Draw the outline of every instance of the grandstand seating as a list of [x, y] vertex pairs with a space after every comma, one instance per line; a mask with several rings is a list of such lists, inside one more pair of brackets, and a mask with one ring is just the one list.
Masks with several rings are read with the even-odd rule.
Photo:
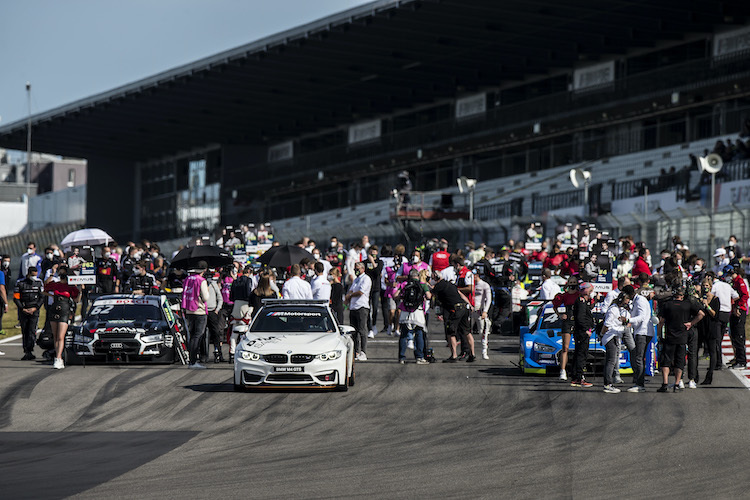
[[[505, 203], [518, 198], [522, 200], [520, 215], [542, 215], [532, 213], [532, 196], [575, 191], [568, 177], [570, 168], [583, 168], [592, 172], [592, 185], [602, 184], [600, 203], [607, 207], [612, 200], [612, 183], [654, 178], [659, 176], [661, 169], [668, 171], [673, 165], [677, 171], [690, 164], [689, 154], [701, 155], [704, 149], [712, 149], [717, 139], [726, 139], [726, 135], [696, 141], [599, 160], [560, 166], [549, 169], [478, 182], [475, 189], [475, 214], [488, 213], [482, 208]], [[306, 234], [312, 228], [330, 227], [333, 234], [339, 228], [358, 226], [363, 228], [385, 224], [389, 221], [395, 208], [395, 200], [390, 199], [349, 207], [310, 214], [304, 217], [297, 217], [273, 221], [274, 227], [286, 233]], [[440, 191], [453, 194], [455, 203], [463, 206], [462, 196], [456, 187]], [[697, 185], [700, 173], [696, 170], [691, 172], [690, 187]], [[432, 200], [439, 200], [440, 192], [432, 193]]]

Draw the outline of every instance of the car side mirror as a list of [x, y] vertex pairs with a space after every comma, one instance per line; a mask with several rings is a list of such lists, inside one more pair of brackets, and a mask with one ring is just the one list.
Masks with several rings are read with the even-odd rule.
[[347, 325], [340, 325], [340, 330], [341, 334], [351, 334], [355, 332], [355, 328], [351, 326]]
[[556, 336], [556, 334], [554, 330], [552, 329], [548, 329], [547, 332], [548, 337], [552, 338], [552, 337]]

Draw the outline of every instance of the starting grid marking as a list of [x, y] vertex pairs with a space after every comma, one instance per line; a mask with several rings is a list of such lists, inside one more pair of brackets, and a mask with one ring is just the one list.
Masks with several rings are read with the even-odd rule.
[[[728, 363], [734, 356], [731, 339], [728, 334], [725, 334], [722, 340], [722, 355], [724, 364]], [[736, 370], [729, 369], [740, 381], [744, 385], [750, 390], [750, 369]], [[750, 341], [746, 340], [745, 344], [746, 348], [746, 352], [750, 352]]]

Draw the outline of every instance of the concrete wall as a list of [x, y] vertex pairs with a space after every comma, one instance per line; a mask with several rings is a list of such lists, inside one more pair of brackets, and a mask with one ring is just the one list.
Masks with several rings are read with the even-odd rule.
[[20, 202], [0, 202], [0, 237], [14, 235], [23, 230], [27, 222], [27, 208], [26, 203]]
[[86, 186], [84, 185], [53, 192], [45, 193], [32, 198], [29, 213], [29, 229], [32, 230], [42, 228], [47, 226], [84, 220], [86, 219]]

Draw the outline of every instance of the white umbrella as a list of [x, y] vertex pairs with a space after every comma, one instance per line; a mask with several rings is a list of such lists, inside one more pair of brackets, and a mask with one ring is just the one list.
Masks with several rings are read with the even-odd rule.
[[96, 228], [86, 228], [69, 233], [62, 241], [61, 245], [66, 252], [75, 246], [92, 245], [106, 245], [114, 239], [104, 231]]

